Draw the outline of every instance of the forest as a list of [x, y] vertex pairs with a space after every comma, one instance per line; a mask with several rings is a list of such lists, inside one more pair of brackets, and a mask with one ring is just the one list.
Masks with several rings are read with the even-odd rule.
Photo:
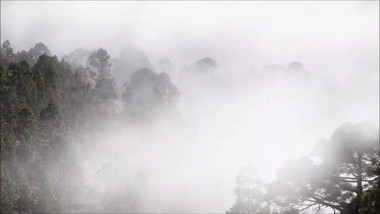
[[[118, 57], [112, 58], [106, 49], [99, 48], [95, 50], [77, 49], [59, 59], [44, 43], [38, 43], [28, 51], [14, 52], [8, 39], [2, 43], [0, 60], [1, 100], [1, 213], [92, 213], [189, 212], [196, 203], [181, 196], [187, 189], [171, 189], [177, 179], [170, 172], [186, 174], [184, 155], [193, 156], [199, 150], [216, 149], [217, 142], [209, 147], [190, 147], [184, 143], [191, 143], [193, 134], [199, 133], [184, 121], [177, 100], [184, 96], [206, 102], [209, 98], [218, 99], [235, 90], [229, 81], [216, 74], [219, 64], [214, 58], [206, 57], [180, 69], [175, 81], [181, 88], [174, 84], [172, 75], [175, 69], [169, 58], [163, 58], [155, 65], [149, 61], [144, 52], [133, 46], [124, 49]], [[253, 165], [241, 166], [241, 170], [236, 174], [234, 197], [225, 213], [345, 213], [349, 214], [368, 213], [379, 213], [380, 203], [379, 174], [380, 170], [379, 143], [379, 128], [369, 122], [345, 122], [331, 131], [332, 135], [320, 140], [311, 151], [310, 155], [284, 161], [276, 171], [276, 178], [271, 181], [262, 180]], [[243, 78], [258, 87], [260, 81], [270, 83], [279, 75], [301, 87], [310, 83], [311, 76], [300, 62], [291, 62], [288, 66], [268, 65], [259, 72], [251, 69]], [[107, 154], [117, 157], [125, 163], [121, 165], [105, 161]], [[197, 179], [197, 174], [188, 174], [186, 178]], [[297, 90], [287, 88], [285, 93], [291, 92], [297, 95]], [[112, 143], [119, 135], [123, 142]], [[217, 132], [232, 130], [223, 126]], [[212, 192], [205, 197], [219, 197]], [[223, 91], [223, 96], [214, 91]], [[200, 197], [196, 194], [186, 197]], [[166, 148], [174, 148], [172, 153]], [[189, 138], [182, 144], [183, 138]], [[185, 150], [194, 152], [187, 154]]]

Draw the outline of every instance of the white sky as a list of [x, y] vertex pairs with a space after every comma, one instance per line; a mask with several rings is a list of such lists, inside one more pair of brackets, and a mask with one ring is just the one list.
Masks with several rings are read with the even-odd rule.
[[379, 34], [379, 2], [308, 1], [274, 2], [249, 1], [233, 2], [200, 2], [196, 1], [180, 2], [173, 1], [163, 2], [129, 2], [117, 1], [113, 2], [91, 1], [70, 2], [56, 1], [17, 2], [1, 1], [1, 40], [9, 39], [15, 50], [28, 49], [38, 42], [44, 42], [58, 57], [68, 53], [78, 47], [93, 49], [99, 47], [105, 48], [115, 57], [125, 45], [134, 44], [145, 50], [153, 61], [165, 55], [181, 63], [187, 63], [208, 55], [224, 62], [228, 66], [238, 60], [243, 67], [252, 64], [260, 66], [270, 63], [285, 64], [292, 60], [309, 61], [311, 57], [329, 61], [335, 54], [345, 55], [356, 49], [363, 49], [378, 56]]

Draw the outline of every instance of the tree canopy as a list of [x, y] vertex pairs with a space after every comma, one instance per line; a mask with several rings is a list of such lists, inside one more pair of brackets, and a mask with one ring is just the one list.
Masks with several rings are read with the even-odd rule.
[[[300, 211], [311, 210], [319, 210], [324, 207], [343, 213], [377, 213], [379, 209], [380, 196], [378, 192], [380, 163], [379, 158], [379, 130], [368, 122], [358, 123], [359, 124], [346, 123], [336, 129], [329, 140], [323, 140], [319, 142], [312, 153], [319, 161], [314, 161], [308, 157], [304, 157], [296, 160], [286, 162], [278, 171], [278, 181], [268, 185], [268, 191], [274, 202], [281, 206], [294, 208]], [[368, 198], [374, 199], [370, 204]]]

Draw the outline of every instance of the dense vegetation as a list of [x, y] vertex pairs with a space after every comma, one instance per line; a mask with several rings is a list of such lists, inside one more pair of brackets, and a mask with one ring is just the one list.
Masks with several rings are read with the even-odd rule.
[[[119, 96], [115, 82], [110, 71], [111, 65], [109, 61], [110, 57], [106, 50], [100, 49], [89, 53], [87, 67], [71, 65], [63, 59], [59, 60], [56, 56], [52, 56], [47, 47], [41, 43], [36, 44], [31, 50], [14, 53], [8, 40], [3, 43], [1, 50], [0, 67], [1, 89], [1, 213], [9, 213], [40, 212], [44, 213], [61, 212], [76, 212], [86, 210], [104, 211], [104, 209], [90, 208], [84, 206], [85, 202], [79, 204], [75, 203], [82, 200], [77, 197], [86, 197], [81, 193], [81, 169], [71, 156], [73, 147], [82, 142], [87, 133], [106, 127], [115, 119], [117, 114], [124, 115], [128, 118], [144, 118], [148, 119], [147, 114], [153, 114], [158, 105], [167, 105], [177, 97], [179, 93], [166, 74], [156, 74], [148, 69], [136, 71], [132, 76], [132, 81], [126, 85], [126, 90], [123, 94], [124, 105], [131, 108], [120, 111], [115, 104], [114, 100]], [[152, 93], [149, 98], [135, 96], [142, 90], [138, 81], [145, 82], [144, 87], [151, 89]], [[148, 99], [154, 100], [156, 104], [152, 106], [147, 106]], [[144, 113], [140, 110], [145, 105]]]
[[[71, 155], [90, 133], [94, 134], [106, 127], [117, 125], [121, 120], [134, 121], [149, 121], [172, 106], [180, 94], [166, 73], [156, 74], [141, 53], [142, 61], [146, 68], [139, 69], [139, 65], [133, 65], [131, 69], [121, 58], [115, 60], [116, 64], [115, 72], [120, 78], [124, 75], [121, 70], [128, 70], [129, 82], [117, 83], [111, 72], [112, 68], [110, 57], [105, 49], [89, 51], [79, 49], [63, 59], [53, 56], [44, 44], [38, 43], [31, 50], [14, 53], [9, 41], [2, 43], [0, 63], [1, 102], [1, 213], [104, 212], [139, 212], [138, 202], [127, 207], [123, 202], [127, 197], [118, 201], [105, 199], [95, 207], [86, 198], [87, 194], [92, 194], [91, 190], [83, 190], [86, 186], [82, 179], [82, 169]], [[307, 157], [287, 162], [278, 172], [278, 178], [275, 182], [264, 184], [258, 177], [252, 167], [245, 167], [237, 177], [236, 202], [227, 213], [311, 212], [319, 211], [326, 207], [341, 213], [379, 213], [380, 207], [379, 174], [380, 170], [379, 149], [379, 129], [367, 123], [354, 124], [348, 123], [338, 128], [330, 139], [318, 144], [313, 154], [317, 159]], [[210, 73], [218, 67], [216, 61], [210, 58], [206, 58], [193, 65], [181, 69], [185, 76], [194, 69], [202, 73]], [[300, 63], [292, 63], [289, 70], [300, 72], [304, 69]], [[99, 176], [108, 176], [106, 166]], [[269, 72], [278, 68], [266, 67]], [[124, 55], [129, 56], [129, 50], [124, 50]], [[121, 100], [122, 104], [118, 105], [117, 100]], [[166, 59], [162, 64], [169, 64]]]

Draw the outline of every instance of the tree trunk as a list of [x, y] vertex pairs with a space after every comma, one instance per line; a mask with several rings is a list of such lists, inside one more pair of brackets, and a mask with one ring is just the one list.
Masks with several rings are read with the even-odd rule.
[[362, 153], [358, 153], [358, 160], [357, 164], [358, 168], [357, 167], [358, 172], [357, 183], [357, 188], [356, 195], [357, 195], [355, 203], [355, 208], [354, 213], [358, 214], [359, 212], [361, 200], [362, 195], [363, 191], [362, 182]]

